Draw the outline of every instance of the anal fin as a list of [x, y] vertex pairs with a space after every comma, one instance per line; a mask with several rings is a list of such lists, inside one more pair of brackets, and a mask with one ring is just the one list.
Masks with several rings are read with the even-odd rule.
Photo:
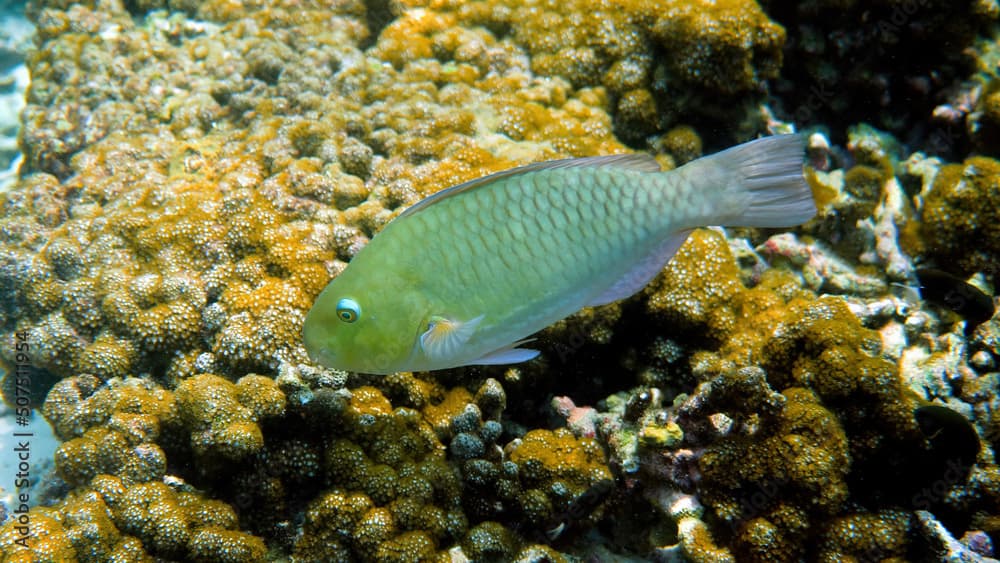
[[541, 353], [537, 350], [520, 348], [516, 347], [535, 339], [525, 339], [513, 343], [498, 350], [491, 352], [480, 358], [469, 363], [473, 365], [499, 365], [521, 363], [535, 358]]
[[643, 288], [660, 272], [686, 240], [692, 230], [685, 230], [672, 235], [660, 243], [656, 249], [634, 265], [626, 274], [588, 303], [588, 306], [601, 306], [631, 296]]

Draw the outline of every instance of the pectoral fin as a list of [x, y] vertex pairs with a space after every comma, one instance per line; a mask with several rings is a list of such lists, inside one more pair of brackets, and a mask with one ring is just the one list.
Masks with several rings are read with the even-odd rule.
[[428, 329], [420, 337], [421, 348], [428, 358], [435, 361], [443, 361], [455, 357], [461, 349], [469, 340], [484, 317], [484, 314], [467, 321], [461, 321], [439, 316], [431, 317]]

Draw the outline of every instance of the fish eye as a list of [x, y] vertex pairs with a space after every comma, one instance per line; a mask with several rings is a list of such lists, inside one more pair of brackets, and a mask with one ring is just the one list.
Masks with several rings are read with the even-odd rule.
[[343, 298], [337, 302], [336, 312], [338, 317], [342, 322], [353, 323], [360, 317], [361, 311], [359, 304], [351, 298]]

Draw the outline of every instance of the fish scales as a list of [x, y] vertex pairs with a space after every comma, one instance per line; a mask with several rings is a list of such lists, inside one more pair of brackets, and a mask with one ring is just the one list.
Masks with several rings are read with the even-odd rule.
[[[419, 202], [385, 227], [326, 288], [306, 318], [304, 333], [307, 351], [322, 364], [379, 374], [400, 370], [425, 370], [469, 364], [521, 361], [536, 354], [532, 351], [510, 349], [515, 342], [589, 304], [609, 302], [636, 292], [662, 267], [693, 227], [708, 224], [785, 225], [803, 221], [815, 212], [811, 196], [802, 176], [802, 139], [788, 136], [755, 141], [669, 172], [655, 172], [655, 164], [640, 157], [608, 157], [546, 163], [501, 173], [451, 189]], [[769, 162], [767, 152], [774, 151], [775, 165]]]
[[[440, 271], [461, 271], [459, 276], [441, 279], [429, 292], [456, 305], [449, 313], [462, 318], [473, 318], [496, 303], [516, 302], [518, 295], [536, 293], [567, 294], [566, 299], [550, 301], [541, 307], [535, 306], [517, 316], [521, 324], [532, 325], [552, 318], [552, 322], [579, 308], [582, 300], [596, 292], [592, 285], [604, 286], [606, 279], [618, 279], [637, 254], [642, 253], [654, 242], [639, 246], [626, 244], [640, 228], [654, 233], [665, 229], [663, 218], [678, 214], [660, 209], [678, 196], [648, 196], [651, 205], [623, 214], [630, 191], [657, 189], [662, 195], [673, 191], [643, 180], [641, 174], [617, 170], [572, 168], [517, 176], [503, 180], [489, 190], [476, 190], [450, 200], [442, 200], [435, 208], [416, 216], [424, 219], [406, 230], [405, 236], [396, 237], [394, 253], [412, 255], [422, 250], [430, 268]], [[477, 209], [486, 209], [490, 204], [509, 211], [506, 222], [482, 221]], [[581, 219], [571, 226], [562, 217], [561, 205], [571, 206]], [[526, 237], [515, 237], [505, 224], [520, 224]], [[482, 338], [491, 338], [493, 325], [484, 322]], [[459, 300], [452, 297], [467, 292], [465, 287], [477, 290]], [[501, 255], [519, 266], [509, 269]], [[682, 183], [677, 189], [691, 189]]]

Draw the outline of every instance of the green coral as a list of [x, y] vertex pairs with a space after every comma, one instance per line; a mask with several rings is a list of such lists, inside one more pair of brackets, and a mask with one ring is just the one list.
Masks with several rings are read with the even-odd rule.
[[258, 423], [269, 417], [276, 417], [284, 413], [284, 395], [275, 385], [273, 380], [253, 375], [244, 376], [235, 384], [221, 377], [210, 374], [202, 374], [182, 382], [176, 389], [179, 416], [191, 434], [191, 445], [195, 454], [203, 457], [220, 456], [232, 461], [238, 461], [261, 451], [263, 447], [263, 436]]
[[[530, 431], [510, 449], [509, 460], [517, 466], [519, 481], [524, 490], [520, 497], [522, 508], [532, 524], [540, 525], [560, 514], [570, 514], [573, 503], [596, 486], [612, 481], [612, 475], [606, 464], [605, 455], [600, 445], [592, 439], [575, 437], [567, 428], [550, 431], [537, 429]], [[592, 522], [600, 518], [600, 509], [585, 515], [584, 520]]]
[[36, 508], [29, 513], [33, 535], [28, 548], [12, 544], [18, 533], [12, 522], [0, 528], [0, 542], [4, 562], [37, 561], [96, 563], [150, 562], [161, 559], [188, 559], [216, 563], [248, 563], [262, 560], [266, 549], [261, 539], [236, 530], [237, 517], [228, 505], [188, 492], [178, 492], [162, 482], [153, 482], [130, 485], [115, 477], [104, 475], [94, 479], [89, 487], [76, 490], [52, 509]]
[[[841, 510], [848, 496], [846, 477], [850, 468], [847, 438], [836, 416], [821, 405], [815, 394], [806, 389], [791, 387], [783, 392], [786, 402], [776, 417], [761, 420], [762, 427], [755, 436], [733, 436], [710, 447], [701, 460], [703, 500], [713, 507], [717, 515], [735, 527], [734, 549], [746, 554], [753, 560], [793, 561], [803, 557], [804, 538], [811, 528]], [[754, 504], [746, 504], [749, 496]]]
[[989, 157], [972, 157], [962, 163], [951, 164], [941, 167], [925, 200], [919, 227], [924, 247], [923, 253], [940, 267], [966, 278], [977, 272], [983, 272], [996, 284], [1000, 283], [1000, 271], [995, 267], [1000, 259], [1000, 175], [1000, 163]]

